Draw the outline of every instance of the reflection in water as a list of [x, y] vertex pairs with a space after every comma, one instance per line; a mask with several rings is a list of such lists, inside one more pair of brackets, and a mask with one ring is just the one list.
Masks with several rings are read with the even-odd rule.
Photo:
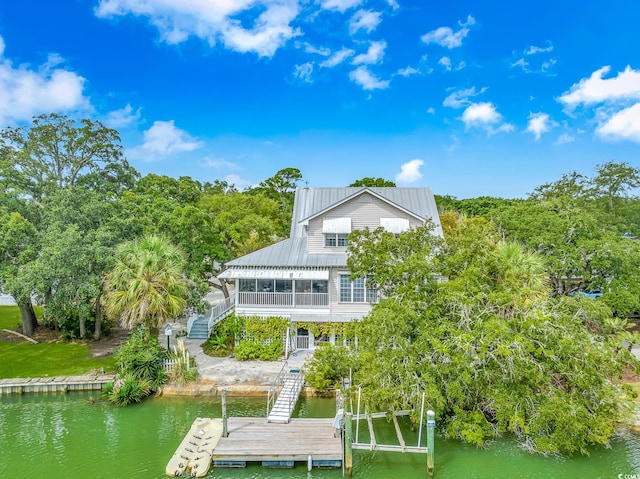
[[[221, 413], [219, 399], [206, 397], [151, 399], [142, 404], [125, 408], [114, 408], [99, 399], [92, 403], [87, 393], [2, 396], [0, 404], [0, 477], [121, 479], [142, 477], [152, 479], [165, 478], [165, 465], [196, 417], [219, 417]], [[598, 478], [609, 479], [624, 475], [640, 474], [640, 437], [634, 435], [613, 441], [611, 449], [595, 448], [589, 457], [551, 459], [525, 453], [509, 439], [498, 440], [486, 450], [440, 438], [436, 440], [435, 466], [437, 479], [463, 478], [471, 479], [527, 477], [532, 478]], [[426, 475], [426, 460], [423, 455], [354, 451], [354, 479], [424, 479]], [[338, 479], [342, 477], [341, 470], [306, 470], [306, 463], [291, 470], [266, 470], [254, 465], [240, 470], [215, 469], [208, 477], [235, 479]], [[266, 416], [265, 399], [243, 399], [230, 397], [228, 414], [236, 416]], [[308, 399], [301, 402], [295, 413], [303, 417], [334, 417], [335, 405], [332, 399]], [[395, 437], [393, 425], [380, 420], [375, 432], [379, 441], [392, 442]], [[402, 423], [403, 434], [408, 445], [417, 442], [417, 432], [409, 430], [409, 423]], [[360, 434], [366, 434], [366, 428], [360, 427]]]

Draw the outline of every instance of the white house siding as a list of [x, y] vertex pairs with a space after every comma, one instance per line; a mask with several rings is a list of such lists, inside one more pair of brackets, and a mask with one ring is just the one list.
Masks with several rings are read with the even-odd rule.
[[408, 218], [411, 227], [416, 227], [422, 225], [421, 221], [388, 203], [376, 197], [368, 195], [372, 202], [362, 202], [361, 198], [368, 193], [364, 193], [337, 207], [328, 211], [324, 214], [310, 220], [307, 231], [308, 253], [329, 253], [331, 252], [342, 253], [346, 252], [346, 247], [334, 247], [328, 248], [324, 246], [323, 221], [323, 217], [350, 217], [352, 220], [352, 230], [361, 230], [366, 228], [373, 229], [380, 227], [380, 218], [398, 217], [399, 218]]
[[343, 303], [339, 302], [339, 276], [342, 272], [348, 274], [347, 269], [337, 269], [335, 268], [330, 271], [329, 287], [330, 291], [330, 314], [352, 316], [355, 318], [359, 318], [369, 313], [371, 309], [371, 305], [368, 303]]

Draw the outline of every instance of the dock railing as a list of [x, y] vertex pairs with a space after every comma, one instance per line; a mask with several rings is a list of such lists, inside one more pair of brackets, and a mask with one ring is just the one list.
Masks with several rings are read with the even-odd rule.
[[[288, 369], [289, 365], [285, 362], [271, 385], [268, 393], [267, 406], [267, 417], [268, 417], [282, 390], [287, 379], [293, 379], [293, 390], [298, 392], [301, 390], [304, 383], [304, 376], [300, 371], [294, 372]], [[288, 411], [291, 412], [298, 398], [298, 394], [293, 394], [289, 396], [287, 403]]]

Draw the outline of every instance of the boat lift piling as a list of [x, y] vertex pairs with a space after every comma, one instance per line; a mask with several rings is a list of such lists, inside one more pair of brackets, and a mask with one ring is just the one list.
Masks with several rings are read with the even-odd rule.
[[[344, 412], [344, 429], [343, 433], [344, 441], [343, 445], [344, 451], [343, 476], [351, 477], [353, 468], [352, 455], [353, 449], [367, 450], [372, 451], [377, 450], [389, 452], [416, 453], [425, 454], [427, 458], [427, 476], [434, 477], [434, 446], [435, 414], [431, 409], [426, 412], [427, 420], [426, 447], [421, 446], [425, 412], [425, 396], [423, 392], [421, 403], [417, 446], [407, 446], [397, 420], [397, 416], [408, 416], [412, 410], [393, 411], [391, 414], [398, 440], [398, 444], [381, 444], [376, 441], [373, 425], [373, 419], [389, 417], [387, 412], [378, 412], [372, 413], [368, 412], [365, 406], [365, 414], [360, 414], [361, 402], [361, 389], [359, 386], [358, 390], [357, 411], [355, 416], [350, 412]], [[366, 419], [369, 431], [369, 443], [359, 443], [359, 423], [361, 419]], [[356, 420], [355, 439], [352, 435], [352, 420]]]

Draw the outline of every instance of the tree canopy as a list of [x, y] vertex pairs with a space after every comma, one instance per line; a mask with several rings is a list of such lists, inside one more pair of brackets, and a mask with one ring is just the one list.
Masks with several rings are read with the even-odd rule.
[[607, 444], [618, 421], [623, 420], [633, 409], [630, 392], [618, 381], [625, 368], [637, 368], [637, 363], [626, 350], [617, 349], [611, 336], [602, 333], [604, 321], [611, 313], [593, 301], [569, 297], [552, 298], [548, 293], [544, 258], [525, 249], [517, 243], [503, 240], [495, 225], [482, 217], [466, 219], [460, 218], [449, 227], [445, 244], [432, 237], [428, 226], [396, 236], [380, 230], [354, 233], [349, 248], [349, 267], [355, 276], [372, 275], [371, 280], [382, 286], [384, 297], [362, 321], [359, 331], [358, 369], [354, 370], [354, 383], [362, 384], [364, 396], [370, 410], [398, 410], [417, 406], [420, 392], [425, 391], [429, 407], [435, 410], [446, 436], [481, 445], [496, 436], [508, 432], [514, 434], [526, 448], [544, 453], [587, 453], [591, 444]]

